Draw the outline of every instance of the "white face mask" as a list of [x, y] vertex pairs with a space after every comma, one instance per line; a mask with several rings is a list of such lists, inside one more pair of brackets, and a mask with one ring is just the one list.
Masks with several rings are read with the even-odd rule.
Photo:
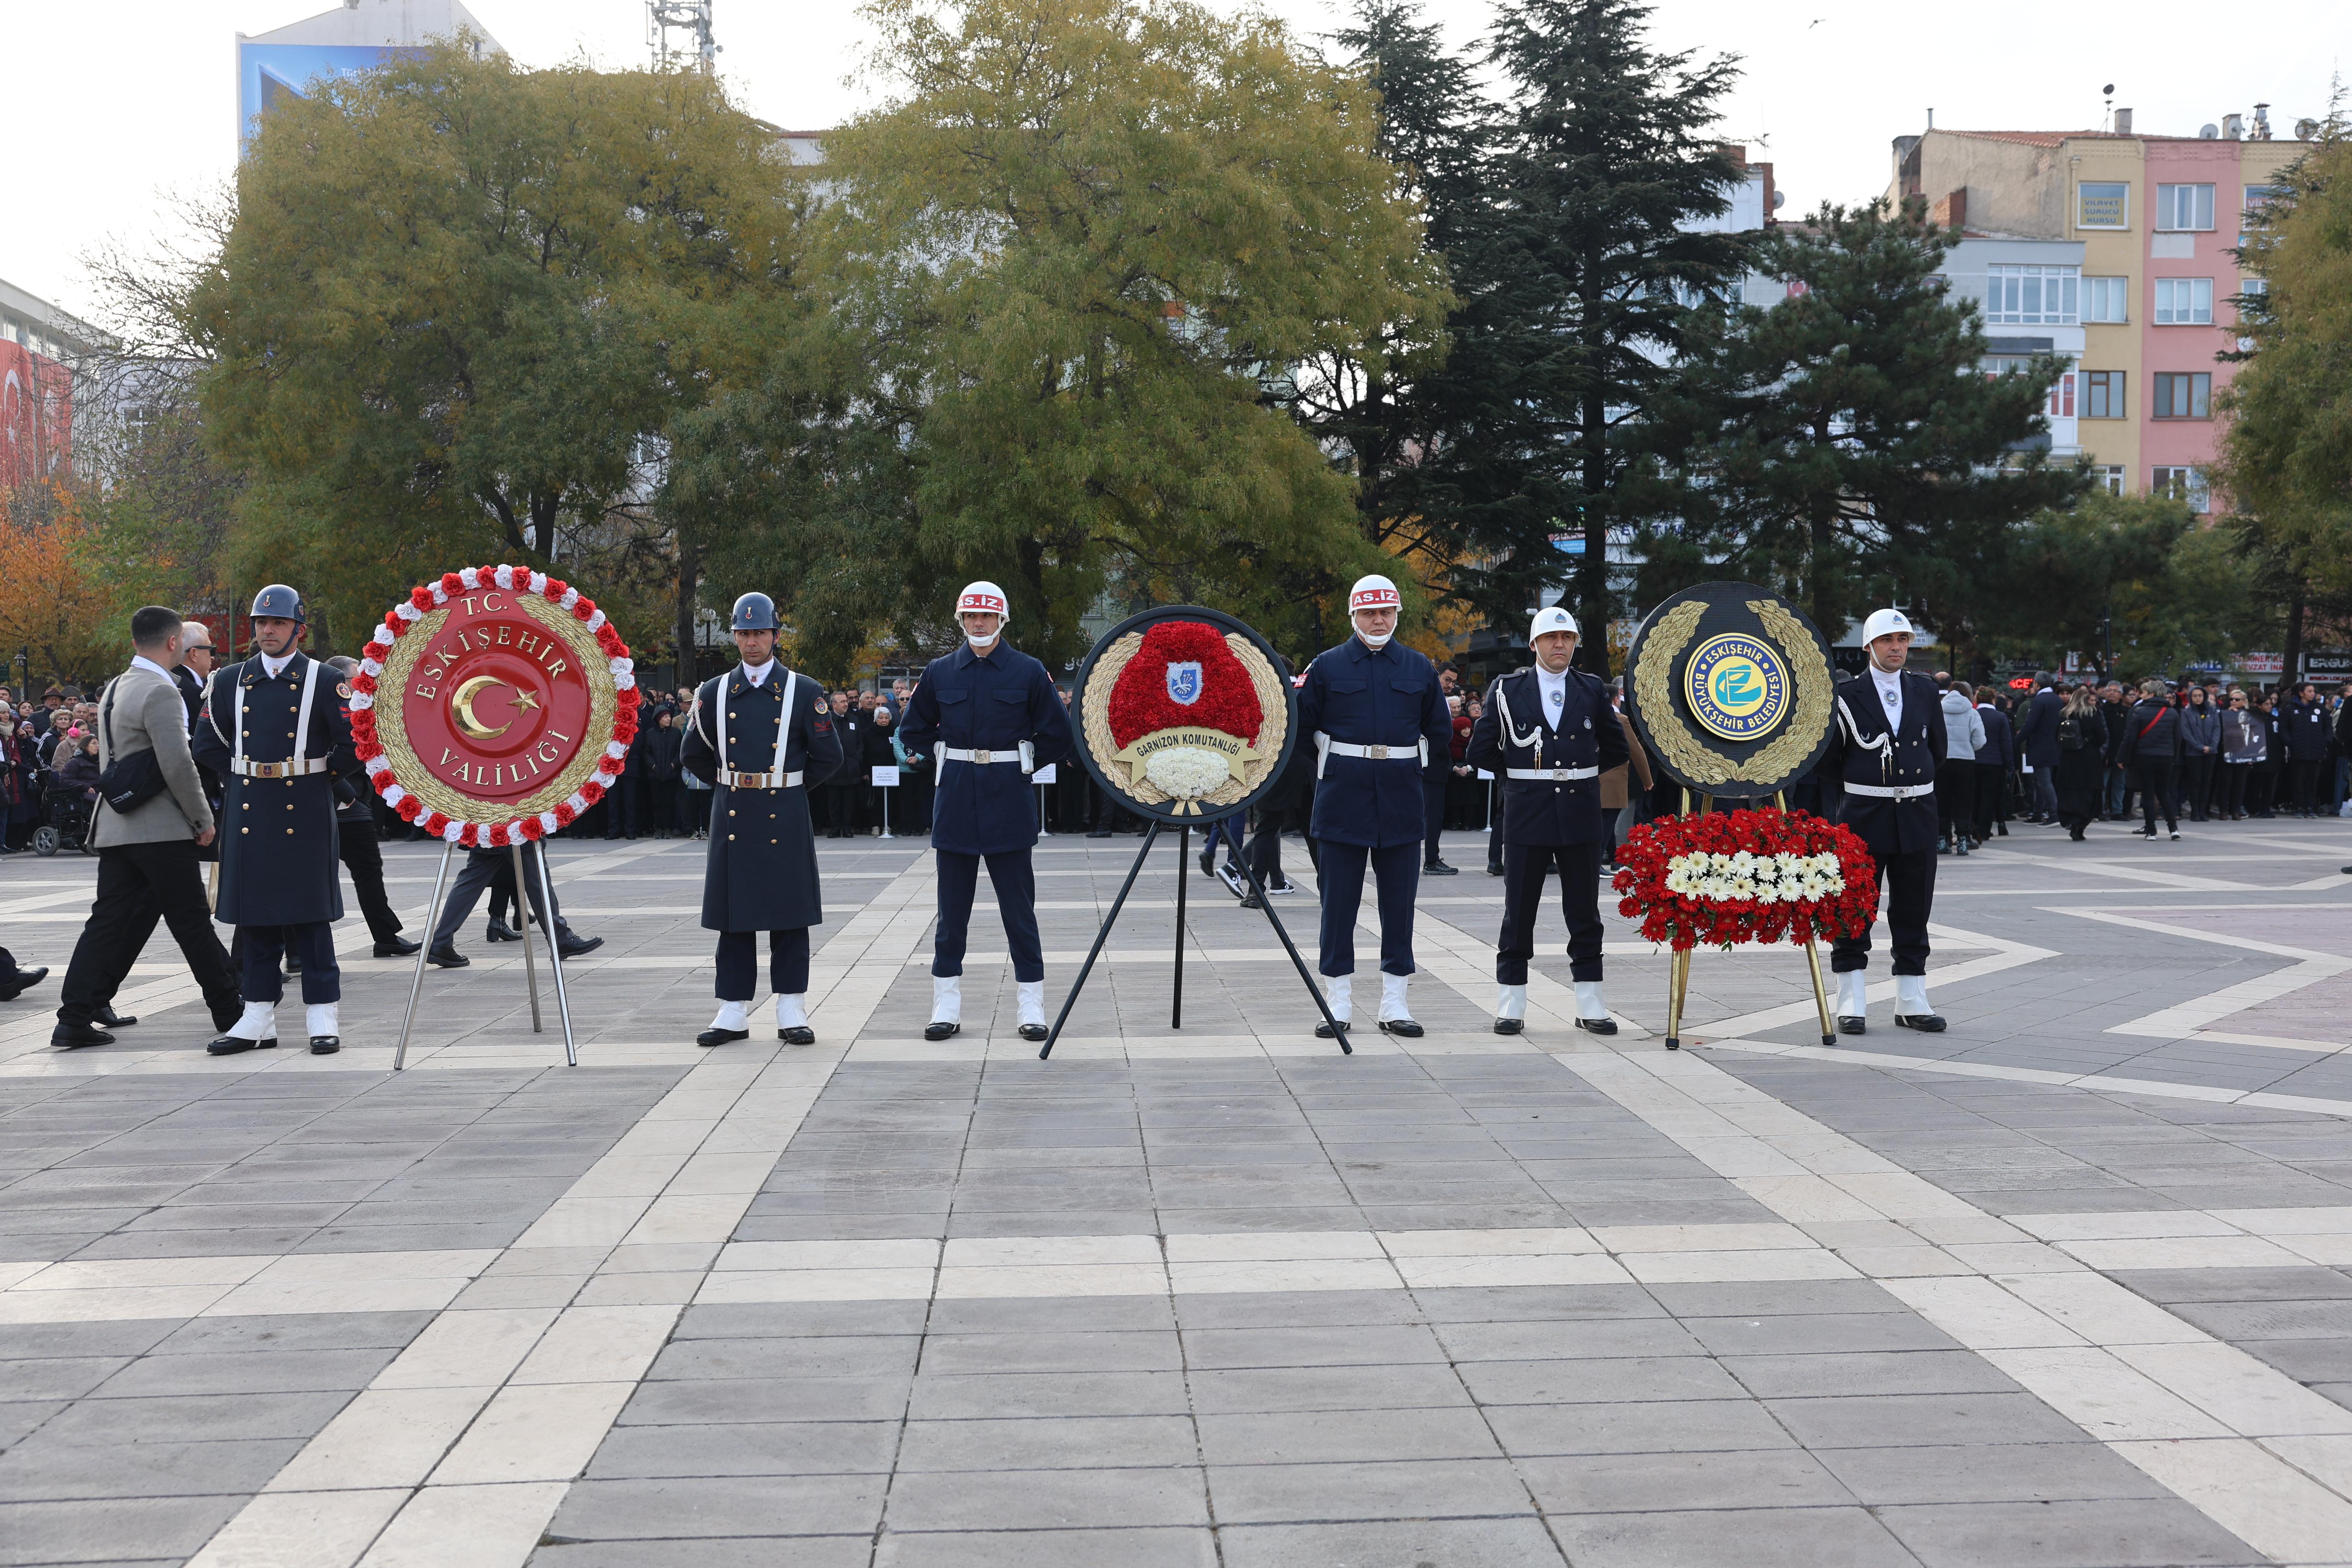
[[995, 634], [983, 638], [967, 632], [967, 642], [974, 650], [983, 652], [992, 646], [997, 639]]
[[1364, 630], [1360, 622], [1354, 622], [1351, 617], [1351, 624], [1357, 636], [1371, 650], [1378, 651], [1386, 646], [1393, 638], [1393, 632], [1376, 636]]

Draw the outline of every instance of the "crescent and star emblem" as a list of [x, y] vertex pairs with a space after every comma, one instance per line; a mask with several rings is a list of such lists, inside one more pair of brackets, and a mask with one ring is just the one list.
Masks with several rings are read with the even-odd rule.
[[[478, 694], [487, 688], [507, 684], [488, 676], [476, 676], [464, 681], [453, 695], [451, 704], [454, 720], [461, 734], [472, 740], [488, 740], [502, 735], [512, 727], [513, 719], [494, 728], [483, 725], [473, 710], [473, 703]], [[519, 687], [510, 687], [512, 706], [518, 711], [539, 708], [539, 702], [536, 694]]]

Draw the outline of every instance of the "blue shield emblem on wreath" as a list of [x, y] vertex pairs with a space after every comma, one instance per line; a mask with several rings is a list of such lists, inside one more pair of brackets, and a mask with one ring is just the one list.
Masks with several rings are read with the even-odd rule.
[[1166, 671], [1166, 684], [1168, 694], [1172, 700], [1181, 705], [1190, 706], [1198, 700], [1202, 692], [1202, 667], [1199, 662], [1169, 663]]

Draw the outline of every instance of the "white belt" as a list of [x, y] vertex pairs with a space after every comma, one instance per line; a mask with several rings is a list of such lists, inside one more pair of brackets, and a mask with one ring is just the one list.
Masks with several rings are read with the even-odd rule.
[[717, 781], [732, 789], [767, 789], [798, 788], [803, 784], [803, 773], [800, 771], [784, 772], [746, 773], [723, 768], [717, 770]]
[[232, 758], [232, 771], [236, 776], [260, 779], [285, 779], [325, 773], [328, 768], [327, 758], [300, 758], [280, 763], [252, 762], [240, 758]]
[[1597, 778], [1600, 770], [1597, 767], [1579, 768], [1508, 768], [1504, 772], [1507, 779], [1525, 780], [1579, 780]]
[[1935, 792], [1933, 784], [1906, 785], [1871, 785], [1846, 781], [1843, 787], [1846, 793], [1897, 800], [1932, 796]]
[[1033, 755], [1033, 743], [1024, 741], [1014, 749], [966, 748], [941, 747], [937, 753], [941, 758], [977, 765], [1019, 764], [1025, 774], [1034, 770], [1030, 759]]
[[1325, 746], [1328, 755], [1379, 760], [1400, 759], [1420, 762], [1425, 759], [1427, 743], [1424, 739], [1409, 746], [1363, 745], [1330, 741]]

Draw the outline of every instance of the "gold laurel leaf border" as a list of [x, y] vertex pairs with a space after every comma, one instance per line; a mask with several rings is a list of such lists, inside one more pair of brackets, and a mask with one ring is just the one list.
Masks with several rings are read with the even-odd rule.
[[[1242, 800], [1264, 784], [1267, 771], [1279, 760], [1288, 728], [1288, 707], [1280, 674], [1249, 637], [1227, 632], [1223, 639], [1250, 676], [1263, 716], [1257, 745], [1263, 758], [1244, 765], [1243, 779], [1229, 779], [1216, 789], [1196, 799], [1202, 806], [1229, 805]], [[1107, 759], [1118, 750], [1108, 720], [1108, 706], [1115, 684], [1141, 647], [1141, 631], [1123, 634], [1095, 662], [1080, 701], [1081, 740], [1109, 778], [1118, 777]], [[1162, 808], [1176, 799], [1145, 776], [1121, 791], [1145, 804]]]
[[432, 642], [446, 629], [455, 603], [436, 609], [411, 624], [393, 644], [379, 680], [375, 713], [378, 737], [399, 787], [417, 797], [425, 807], [455, 820], [494, 823], [538, 815], [570, 799], [596, 771], [611, 738], [617, 700], [606, 654], [575, 616], [541, 596], [513, 590], [512, 601], [546, 627], [580, 664], [590, 695], [589, 723], [579, 751], [551, 782], [517, 801], [477, 800], [438, 777], [426, 766], [407, 734], [400, 698]]
[[1713, 787], [1735, 783], [1769, 784], [1780, 780], [1812, 751], [1828, 727], [1834, 693], [1833, 676], [1814, 636], [1784, 605], [1766, 598], [1745, 601], [1780, 646], [1796, 696], [1795, 714], [1782, 735], [1740, 764], [1730, 761], [1711, 749], [1684, 720], [1675, 702], [1671, 676], [1674, 666], [1693, 640], [1709, 605], [1691, 600], [1665, 613], [1643, 643], [1641, 659], [1633, 674], [1635, 690], [1651, 739], [1680, 773]]

